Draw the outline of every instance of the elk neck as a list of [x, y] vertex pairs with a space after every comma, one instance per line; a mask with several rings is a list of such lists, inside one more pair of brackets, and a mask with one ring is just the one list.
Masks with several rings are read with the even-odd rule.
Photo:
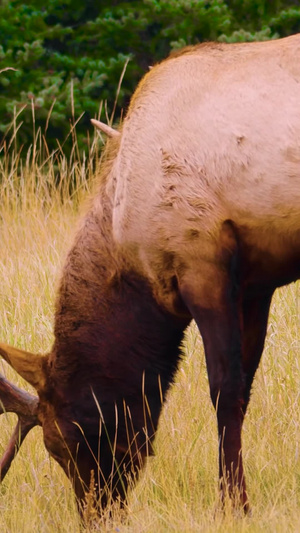
[[159, 305], [153, 295], [151, 287], [147, 279], [130, 267], [126, 257], [116, 249], [111, 233], [110, 211], [109, 207], [96, 202], [85, 218], [68, 255], [62, 277], [56, 306], [55, 325], [55, 341], [49, 360], [49, 372], [55, 389], [76, 390], [76, 384], [84, 392], [91, 389], [103, 391], [110, 382], [110, 390], [117, 390], [120, 383], [128, 382], [128, 395], [133, 374], [136, 381], [142, 381], [144, 375], [150, 379], [161, 379], [164, 394], [176, 370], [180, 354], [180, 346], [189, 318], [177, 318]]

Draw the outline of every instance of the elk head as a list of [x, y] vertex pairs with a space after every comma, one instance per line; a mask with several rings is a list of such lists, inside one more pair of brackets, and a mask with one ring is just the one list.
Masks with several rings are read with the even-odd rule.
[[[7, 447], [0, 461], [0, 482], [3, 480], [11, 464], [28, 432], [35, 426], [42, 426], [45, 446], [53, 458], [59, 463], [72, 483], [79, 503], [81, 503], [90, 487], [91, 478], [96, 480], [96, 494], [98, 498], [101, 484], [103, 488], [103, 482], [97, 481], [99, 476], [99, 463], [97, 459], [97, 450], [99, 446], [99, 430], [98, 434], [98, 442], [93, 442], [93, 437], [87, 437], [80, 425], [80, 416], [86, 417], [86, 412], [81, 413], [73, 398], [71, 402], [64, 393], [62, 387], [56, 388], [50, 373], [49, 356], [40, 356], [11, 347], [5, 344], [0, 344], [0, 354], [9, 365], [23, 378], [35, 388], [37, 396], [32, 395], [22, 390], [11, 383], [0, 374], [0, 414], [7, 412], [14, 412], [18, 418], [17, 424]], [[100, 503], [104, 504], [107, 496], [103, 495]], [[77, 410], [74, 414], [74, 404]]]

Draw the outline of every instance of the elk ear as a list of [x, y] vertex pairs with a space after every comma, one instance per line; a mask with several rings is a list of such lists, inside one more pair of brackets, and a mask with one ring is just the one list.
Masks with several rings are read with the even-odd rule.
[[47, 356], [43, 356], [34, 354], [0, 343], [0, 354], [9, 365], [23, 378], [35, 388], [38, 392], [45, 389], [46, 381], [46, 368]]

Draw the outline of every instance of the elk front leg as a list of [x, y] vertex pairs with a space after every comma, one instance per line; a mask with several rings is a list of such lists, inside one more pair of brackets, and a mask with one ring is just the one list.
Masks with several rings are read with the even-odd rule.
[[238, 248], [233, 229], [229, 223], [223, 226], [218, 246], [211, 255], [210, 259], [198, 263], [193, 270], [185, 271], [180, 281], [180, 290], [182, 298], [197, 324], [203, 339], [210, 389], [211, 398], [217, 414], [219, 442], [219, 471], [222, 495], [228, 494], [235, 502], [237, 497], [244, 509], [248, 510], [248, 501], [243, 470], [242, 455], [241, 433], [244, 414], [245, 390], [245, 382], [242, 363], [242, 321], [241, 294], [238, 275], [239, 271]]
[[256, 371], [260, 361], [261, 355], [263, 351], [266, 334], [270, 306], [274, 290], [272, 287], [266, 288], [260, 285], [255, 286], [251, 286], [248, 290], [244, 292], [242, 305], [243, 309], [243, 369], [245, 377], [244, 404], [243, 409], [245, 414], [249, 402], [252, 383]]
[[244, 377], [241, 364], [241, 339], [238, 325], [231, 314], [233, 309], [223, 307], [223, 312], [204, 309], [199, 306], [193, 308], [192, 312], [203, 338], [210, 389], [211, 398], [217, 414], [219, 442], [219, 471], [222, 494], [227, 494], [234, 499], [238, 495], [243, 507], [247, 507], [248, 500], [246, 491], [242, 460], [242, 452], [241, 433], [244, 414]]

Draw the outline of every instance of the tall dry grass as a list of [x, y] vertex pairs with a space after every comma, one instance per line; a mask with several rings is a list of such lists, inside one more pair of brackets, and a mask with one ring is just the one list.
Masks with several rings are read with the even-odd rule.
[[[184, 346], [184, 357], [163, 411], [155, 445], [156, 455], [150, 458], [138, 484], [131, 490], [125, 514], [115, 507], [102, 518], [82, 527], [80, 523], [71, 487], [60, 468], [47, 454], [43, 446], [41, 429], [37, 428], [29, 434], [0, 489], [0, 532], [5, 533], [56, 533], [88, 531], [153, 532], [276, 532], [300, 530], [300, 472], [299, 453], [300, 431], [299, 399], [300, 383], [299, 354], [299, 284], [294, 284], [277, 292], [272, 307], [264, 356], [255, 380], [250, 408], [245, 421], [243, 436], [245, 466], [253, 515], [246, 517], [230, 512], [220, 513], [218, 500], [216, 419], [209, 398], [207, 378], [201, 341], [194, 324], [188, 329]], [[92, 176], [95, 164], [95, 147], [88, 158], [75, 158], [76, 148], [68, 162], [60, 150], [41, 161], [42, 134], [36, 131], [32, 149], [24, 163], [13, 146], [17, 128], [12, 126], [12, 143], [3, 147], [0, 162], [0, 340], [29, 350], [44, 353], [51, 348], [55, 291], [64, 254], [70, 243], [78, 214], [78, 206], [89, 191], [87, 176]], [[0, 454], [9, 439], [14, 421], [12, 415], [3, 415], [0, 420]], [[0, 371], [19, 386], [30, 389], [4, 362], [0, 362]]]

